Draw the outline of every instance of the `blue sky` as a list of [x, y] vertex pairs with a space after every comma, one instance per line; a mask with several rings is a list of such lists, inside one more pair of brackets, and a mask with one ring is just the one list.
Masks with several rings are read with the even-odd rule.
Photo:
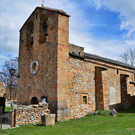
[[[69, 20], [69, 42], [83, 47], [85, 48], [85, 52], [94, 54], [113, 59], [118, 59], [118, 55], [125, 51], [129, 48], [135, 48], [135, 0], [48, 0], [44, 0], [44, 6], [61, 9], [67, 12], [71, 16]], [[19, 50], [19, 31], [21, 27], [32, 12], [37, 6], [41, 6], [43, 0], [0, 0], [0, 69], [4, 61], [18, 56]]]

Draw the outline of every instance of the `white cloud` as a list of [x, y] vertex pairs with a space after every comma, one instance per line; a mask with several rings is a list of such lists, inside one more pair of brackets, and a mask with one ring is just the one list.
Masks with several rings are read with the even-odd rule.
[[79, 45], [85, 48], [84, 50], [85, 52], [94, 54], [108, 58], [112, 59], [117, 60], [119, 55], [124, 52], [129, 48], [134, 48], [135, 46], [135, 38], [132, 40], [122, 40], [124, 41], [118, 40], [113, 40], [115, 39], [109, 40], [102, 40], [96, 39], [90, 36], [89, 33], [88, 33], [84, 32], [86, 33], [81, 33], [77, 35], [72, 33], [70, 35], [71, 37], [71, 41], [75, 41], [71, 43], [73, 43], [77, 45]]
[[0, 60], [6, 61], [11, 59], [10, 58], [2, 55], [0, 55]]
[[127, 29], [125, 30], [130, 30], [129, 23], [128, 21], [121, 21], [120, 28], [122, 30]]
[[135, 32], [135, 27], [133, 28], [128, 32], [127, 37], [130, 37], [133, 32]]
[[93, 1], [96, 6], [96, 10], [100, 9], [101, 7], [101, 0], [95, 0]]
[[[101, 0], [96, 0], [96, 2], [95, 2], [97, 10], [98, 9], [102, 7], [102, 6], [106, 8], [106, 9], [111, 11], [118, 12], [120, 14], [119, 17], [121, 21], [120, 28], [120, 29], [124, 30], [123, 29], [130, 31], [127, 33], [127, 37], [129, 37], [135, 30], [135, 18], [134, 20], [135, 12], [135, 1], [133, 0], [105, 0], [99, 1]], [[90, 0], [88, 0], [90, 1], [92, 0]], [[95, 0], [93, 0], [94, 2]]]
[[[135, 37], [131, 40], [119, 39], [111, 40], [105, 39], [107, 40], [101, 40], [94, 38], [93, 33], [88, 31], [88, 27], [92, 27], [96, 25], [97, 24], [92, 23], [86, 18], [84, 18], [84, 12], [82, 12], [84, 7], [82, 5], [82, 8], [78, 7], [78, 1], [76, 0], [76, 4], [74, 1], [68, 0], [48, 0], [50, 1], [44, 0], [44, 6], [60, 9], [61, 9], [67, 12], [71, 16], [69, 20], [69, 28], [70, 26], [69, 33], [70, 43], [71, 43], [85, 47], [85, 52], [87, 52], [111, 58], [116, 59], [119, 54], [123, 52], [128, 48], [130, 47], [132, 48], [135, 42]], [[9, 58], [5, 56], [11, 54], [11, 57], [14, 57], [18, 55], [19, 41], [19, 31], [21, 27], [36, 7], [37, 6], [41, 6], [41, 1], [37, 0], [18, 0], [17, 2], [13, 0], [9, 1], [10, 0], [1, 0], [1, 4], [0, 21], [0, 62], [8, 59]], [[128, 36], [132, 35], [135, 30], [135, 21], [134, 17], [135, 13], [135, 2], [132, 0], [89, 0], [90, 5], [96, 5], [95, 9], [102, 9], [102, 7], [106, 8], [108, 10], [119, 13], [119, 19], [121, 20], [120, 29], [122, 30], [126, 29], [130, 32], [126, 35]]]
[[0, 45], [0, 49], [1, 47], [0, 52], [1, 56], [2, 54], [4, 55], [8, 54], [15, 55], [17, 56], [18, 54], [14, 52], [18, 52], [18, 44], [20, 44], [16, 41], [18, 41], [18, 35], [17, 30], [18, 30], [14, 22], [10, 20], [6, 19], [3, 19], [3, 17], [0, 21], [0, 25], [1, 29], [0, 34], [0, 42], [1, 40]]

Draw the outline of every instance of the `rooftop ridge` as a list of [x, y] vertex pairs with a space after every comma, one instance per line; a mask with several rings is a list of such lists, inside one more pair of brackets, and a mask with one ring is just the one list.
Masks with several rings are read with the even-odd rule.
[[41, 7], [37, 6], [35, 9], [28, 18], [23, 25], [20, 30], [21, 32], [21, 30], [26, 23], [32, 15], [37, 9], [38, 8], [52, 11], [57, 12], [68, 17], [70, 17], [70, 15], [68, 15], [65, 11], [58, 9], [56, 9], [48, 7], [43, 6]]
[[42, 7], [37, 6], [37, 8], [40, 8], [53, 11], [61, 13], [69, 17], [71, 16], [67, 14], [64, 10], [52, 8], [50, 7], [45, 7], [43, 4]]
[[134, 69], [135, 71], [135, 67], [133, 66], [119, 61], [111, 59], [97, 55], [96, 54], [86, 53], [84, 51], [84, 57], [87, 58], [85, 57], [91, 58], [97, 60], [103, 61], [109, 63], [115, 64], [121, 66]]

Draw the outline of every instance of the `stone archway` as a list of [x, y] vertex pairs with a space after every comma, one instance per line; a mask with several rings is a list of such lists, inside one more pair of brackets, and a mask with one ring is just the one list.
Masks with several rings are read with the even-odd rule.
[[33, 97], [31, 100], [30, 104], [38, 104], [39, 102], [37, 98], [38, 97]]

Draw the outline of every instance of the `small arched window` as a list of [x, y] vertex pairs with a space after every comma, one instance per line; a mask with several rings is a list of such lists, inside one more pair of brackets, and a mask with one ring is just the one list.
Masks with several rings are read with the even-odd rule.
[[33, 97], [31, 100], [30, 104], [38, 104], [39, 102], [37, 98], [38, 97]]
[[48, 37], [48, 18], [46, 14], [44, 14], [41, 16], [40, 23], [40, 44], [41, 44], [47, 41]]
[[32, 21], [30, 21], [27, 26], [27, 45], [28, 47], [32, 47], [33, 43], [34, 32], [33, 29], [34, 25]]

